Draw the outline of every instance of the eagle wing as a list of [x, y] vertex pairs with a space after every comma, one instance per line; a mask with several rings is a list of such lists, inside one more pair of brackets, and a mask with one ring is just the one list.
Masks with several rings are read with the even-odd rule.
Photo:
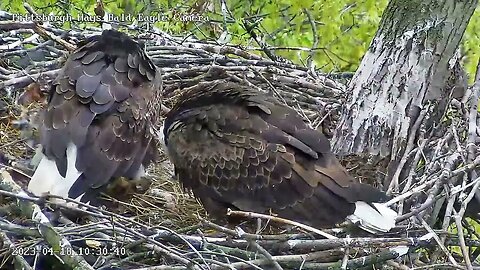
[[[54, 161], [61, 177], [67, 178], [69, 170], [77, 171], [79, 176], [68, 189], [68, 197], [77, 198], [89, 190], [96, 189], [106, 184], [111, 178], [123, 176], [131, 178], [136, 176], [145, 164], [151, 160], [156, 148], [149, 131], [151, 120], [155, 118], [160, 105], [160, 75], [155, 66], [138, 44], [120, 32], [110, 30], [103, 32], [101, 36], [92, 37], [81, 43], [78, 49], [71, 54], [52, 86], [48, 105], [43, 116], [43, 124], [41, 129], [43, 152], [47, 159]], [[54, 192], [55, 188], [44, 186], [44, 191]], [[70, 162], [68, 155], [71, 148], [74, 162]]]
[[292, 109], [279, 103], [272, 97], [254, 92], [234, 83], [199, 85], [188, 91], [167, 117], [164, 130], [169, 155], [175, 166], [175, 171], [184, 188], [193, 191], [194, 195], [200, 199], [209, 213], [215, 216], [225, 215], [225, 208], [230, 207], [247, 211], [264, 212], [271, 211], [283, 217], [318, 226], [332, 225], [343, 220], [355, 211], [355, 202], [360, 201], [368, 202], [385, 200], [385, 195], [372, 187], [361, 184], [349, 175], [331, 152], [329, 141], [322, 133], [308, 127], [298, 114]]

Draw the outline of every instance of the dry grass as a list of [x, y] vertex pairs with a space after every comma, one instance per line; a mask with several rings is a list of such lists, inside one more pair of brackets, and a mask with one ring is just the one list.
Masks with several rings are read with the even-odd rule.
[[[126, 201], [121, 201], [111, 198], [115, 202], [118, 207], [112, 210], [119, 214], [132, 217], [151, 226], [167, 226], [173, 229], [177, 229], [198, 224], [198, 216], [205, 216], [205, 212], [198, 202], [191, 196], [185, 193], [177, 181], [173, 179], [173, 167], [161, 148], [161, 153], [159, 161], [148, 168], [148, 177], [152, 182], [148, 192], [141, 194], [136, 194]], [[19, 161], [27, 163], [33, 156], [35, 150], [27, 143], [30, 141], [39, 142], [38, 133], [30, 131], [33, 127], [24, 127], [22, 132], [14, 123], [26, 120], [30, 117], [34, 119], [45, 104], [39, 103], [34, 103], [30, 104], [26, 107], [9, 102], [4, 115], [0, 116], [0, 152], [12, 160]], [[20, 185], [25, 188], [23, 180]]]

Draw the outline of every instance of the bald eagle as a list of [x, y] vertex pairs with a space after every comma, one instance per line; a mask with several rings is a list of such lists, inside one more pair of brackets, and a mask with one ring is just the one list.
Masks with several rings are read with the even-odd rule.
[[346, 219], [356, 223], [362, 228], [372, 233], [389, 231], [395, 224], [396, 213], [391, 209], [381, 204], [388, 199], [385, 193], [371, 186], [360, 183], [348, 174], [331, 151], [329, 140], [320, 132], [309, 127], [294, 110], [278, 102], [274, 97], [260, 93], [240, 84], [229, 82], [204, 82], [185, 90], [165, 119], [163, 131], [164, 142], [175, 172], [184, 189], [192, 192], [200, 201], [211, 216], [221, 218], [225, 216], [227, 208], [264, 213], [272, 212], [278, 216], [322, 228], [342, 222]]
[[161, 107], [161, 80], [160, 73], [139, 44], [123, 33], [113, 30], [108, 30], [99, 35], [93, 36], [79, 43], [78, 47], [68, 58], [50, 90], [48, 104], [43, 112], [40, 130], [42, 151], [40, 162], [29, 183], [28, 190], [38, 196], [47, 193], [91, 203], [95, 202], [102, 187], [119, 176], [136, 180], [144, 174], [144, 169], [156, 155], [156, 144], [150, 131]]

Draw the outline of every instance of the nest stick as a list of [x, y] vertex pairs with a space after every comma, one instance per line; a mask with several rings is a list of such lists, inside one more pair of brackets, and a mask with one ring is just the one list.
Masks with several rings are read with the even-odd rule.
[[[33, 270], [32, 268], [25, 259], [24, 257], [18, 254], [14, 254], [13, 256], [14, 264], [16, 269], [29, 270]], [[1, 231], [0, 232], [0, 239], [3, 243], [3, 248], [7, 248], [11, 251], [13, 251], [14, 250], [14, 246], [12, 242], [8, 237], [5, 232]]]
[[458, 266], [458, 264], [449, 251], [442, 242], [438, 235], [437, 234], [427, 223], [423, 218], [419, 217], [420, 220], [425, 229], [428, 231], [429, 235], [430, 236], [435, 240], [441, 249], [445, 254], [453, 265]]
[[[29, 218], [38, 223], [38, 230], [45, 240], [52, 247], [54, 252], [63, 263], [76, 270], [93, 270], [93, 268], [85, 261], [83, 257], [78, 255], [72, 248], [72, 246], [68, 240], [59, 234], [49, 221], [47, 217], [43, 214], [39, 206], [29, 201], [18, 199], [17, 204], [25, 217]], [[26, 194], [13, 180], [8, 172], [4, 169], [0, 169], [0, 188], [19, 194]], [[68, 252], [62, 252], [62, 250], [68, 250]]]
[[260, 218], [269, 220], [280, 223], [296, 226], [303, 229], [320, 235], [328, 239], [337, 239], [337, 237], [327, 233], [320, 230], [304, 224], [286, 219], [269, 215], [256, 213], [253, 212], [237, 211], [229, 209], [227, 211], [227, 216], [238, 216], [252, 218]]

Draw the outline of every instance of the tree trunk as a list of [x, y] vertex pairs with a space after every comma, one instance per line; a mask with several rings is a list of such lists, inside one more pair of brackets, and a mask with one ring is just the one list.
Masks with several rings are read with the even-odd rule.
[[[438, 105], [450, 95], [445, 90], [450, 71], [456, 63], [455, 53], [467, 25], [477, 5], [477, 0], [458, 1], [450, 0], [414, 0], [408, 1], [392, 0], [387, 6], [376, 34], [356, 73], [349, 86], [352, 94], [347, 105], [333, 139], [334, 149], [337, 154], [343, 155], [367, 153], [379, 160], [390, 156], [390, 165], [397, 165], [404, 152], [409, 138], [414, 138], [416, 130], [414, 125], [428, 101], [432, 101]], [[429, 121], [439, 121], [442, 112], [431, 117]], [[441, 107], [435, 107], [434, 111], [443, 112]], [[390, 172], [387, 178], [391, 178]]]

